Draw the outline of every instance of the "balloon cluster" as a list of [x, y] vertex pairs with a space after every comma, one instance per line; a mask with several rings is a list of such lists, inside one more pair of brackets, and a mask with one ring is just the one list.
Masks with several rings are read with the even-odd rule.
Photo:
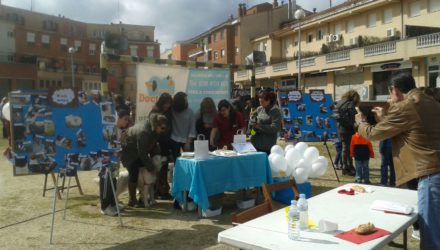
[[286, 176], [288, 177], [293, 176], [298, 184], [306, 182], [308, 178], [316, 178], [325, 174], [328, 164], [328, 160], [323, 156], [319, 156], [319, 150], [315, 147], [309, 147], [305, 142], [300, 142], [295, 145], [288, 145], [284, 150], [280, 145], [276, 145], [271, 148], [271, 153], [269, 156], [269, 162], [272, 172], [272, 176]]

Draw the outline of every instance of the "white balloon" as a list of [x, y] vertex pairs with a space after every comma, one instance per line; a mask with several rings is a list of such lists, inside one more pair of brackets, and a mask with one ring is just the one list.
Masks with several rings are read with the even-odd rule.
[[313, 164], [319, 162], [321, 162], [325, 164], [326, 165], [328, 165], [328, 160], [327, 158], [323, 156], [319, 156], [318, 159], [316, 159], [313, 163]]
[[327, 165], [325, 164], [321, 161], [318, 161], [312, 164], [312, 170], [309, 176], [309, 177], [313, 178], [317, 178], [320, 177], [326, 173], [327, 169]]
[[1, 111], [3, 115], [3, 116], [6, 120], [10, 121], [10, 104], [8, 101], [3, 107]]
[[277, 145], [274, 145], [271, 149], [271, 154], [278, 154], [282, 156], [284, 156], [284, 150], [281, 146]]
[[284, 149], [284, 151], [286, 154], [289, 149], [293, 149], [295, 147], [291, 144], [287, 145]]
[[280, 171], [286, 172], [287, 166], [287, 164], [283, 156], [276, 154], [270, 154], [269, 159], [269, 163], [273, 174], [278, 175]]
[[289, 164], [287, 164], [286, 175], [288, 177], [293, 176], [293, 173], [295, 169], [293, 165]]
[[309, 147], [308, 146], [305, 142], [300, 142], [296, 144], [294, 148], [297, 149], [300, 154], [303, 155], [305, 150]]
[[305, 163], [304, 159], [300, 159], [294, 166], [294, 169], [299, 168], [305, 168]]
[[311, 164], [313, 162], [318, 159], [319, 155], [319, 152], [317, 148], [315, 147], [308, 147], [305, 151], [303, 156], [305, 161]]
[[296, 164], [302, 159], [302, 155], [294, 148], [290, 148], [286, 153], [285, 159], [286, 159], [287, 164], [293, 168], [294, 169]]
[[308, 177], [305, 169], [303, 168], [298, 168], [294, 170], [293, 175], [295, 179], [295, 180], [298, 184], [302, 184], [302, 183], [306, 182]]

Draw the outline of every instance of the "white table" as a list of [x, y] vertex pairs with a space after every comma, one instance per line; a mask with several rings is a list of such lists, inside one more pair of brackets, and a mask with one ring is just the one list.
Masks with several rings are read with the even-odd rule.
[[[404, 239], [406, 245], [406, 229], [417, 220], [417, 192], [412, 190], [365, 185], [361, 186], [372, 188], [373, 192], [358, 194], [352, 196], [348, 195], [338, 194], [337, 191], [344, 188], [349, 188], [355, 184], [347, 184], [308, 199], [309, 211], [309, 217], [317, 224], [320, 218], [338, 223], [339, 232], [321, 233], [314, 229], [306, 231], [301, 231], [300, 239], [296, 241], [288, 239], [287, 232], [287, 223], [284, 208], [219, 233], [217, 242], [245, 249], [311, 249], [315, 250], [322, 249], [380, 249], [397, 237], [400, 233], [405, 232]], [[375, 226], [391, 232], [391, 234], [359, 245], [334, 237], [338, 233], [355, 228], [359, 224], [363, 224], [371, 221]], [[381, 211], [372, 210], [370, 207], [374, 200], [385, 200], [413, 206], [416, 211], [410, 215], [401, 215], [385, 213]]]

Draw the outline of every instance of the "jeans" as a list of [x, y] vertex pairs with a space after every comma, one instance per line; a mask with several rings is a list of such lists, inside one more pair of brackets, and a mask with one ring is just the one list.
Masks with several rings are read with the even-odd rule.
[[348, 170], [353, 169], [353, 164], [352, 160], [350, 156], [350, 149], [351, 139], [352, 135], [347, 133], [343, 134], [340, 134], [342, 143], [342, 159], [343, 169]]
[[356, 172], [356, 180], [360, 181], [362, 180], [367, 183], [369, 183], [369, 160], [355, 160]]
[[418, 188], [418, 206], [419, 214], [420, 236], [420, 249], [425, 250], [440, 249], [440, 203], [440, 173], [436, 173], [431, 175], [423, 177], [419, 179]]
[[341, 166], [343, 165], [342, 160], [342, 149], [340, 149], [336, 148], [336, 156], [334, 162], [334, 163], [337, 167], [339, 165]]
[[384, 185], [388, 185], [388, 167], [390, 172], [389, 177], [389, 186], [395, 186], [395, 173], [393, 161], [392, 156], [392, 150], [391, 148], [387, 148], [382, 154], [381, 152], [381, 184]]

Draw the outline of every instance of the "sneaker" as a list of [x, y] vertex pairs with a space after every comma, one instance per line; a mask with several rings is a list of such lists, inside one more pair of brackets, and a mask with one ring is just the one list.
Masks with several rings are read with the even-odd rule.
[[420, 231], [418, 230], [414, 230], [414, 228], [411, 236], [413, 236], [411, 237], [417, 240], [420, 240]]
[[101, 210], [101, 214], [111, 216], [116, 216], [118, 214], [115, 208], [111, 206], [107, 206], [107, 208], [103, 210]]

